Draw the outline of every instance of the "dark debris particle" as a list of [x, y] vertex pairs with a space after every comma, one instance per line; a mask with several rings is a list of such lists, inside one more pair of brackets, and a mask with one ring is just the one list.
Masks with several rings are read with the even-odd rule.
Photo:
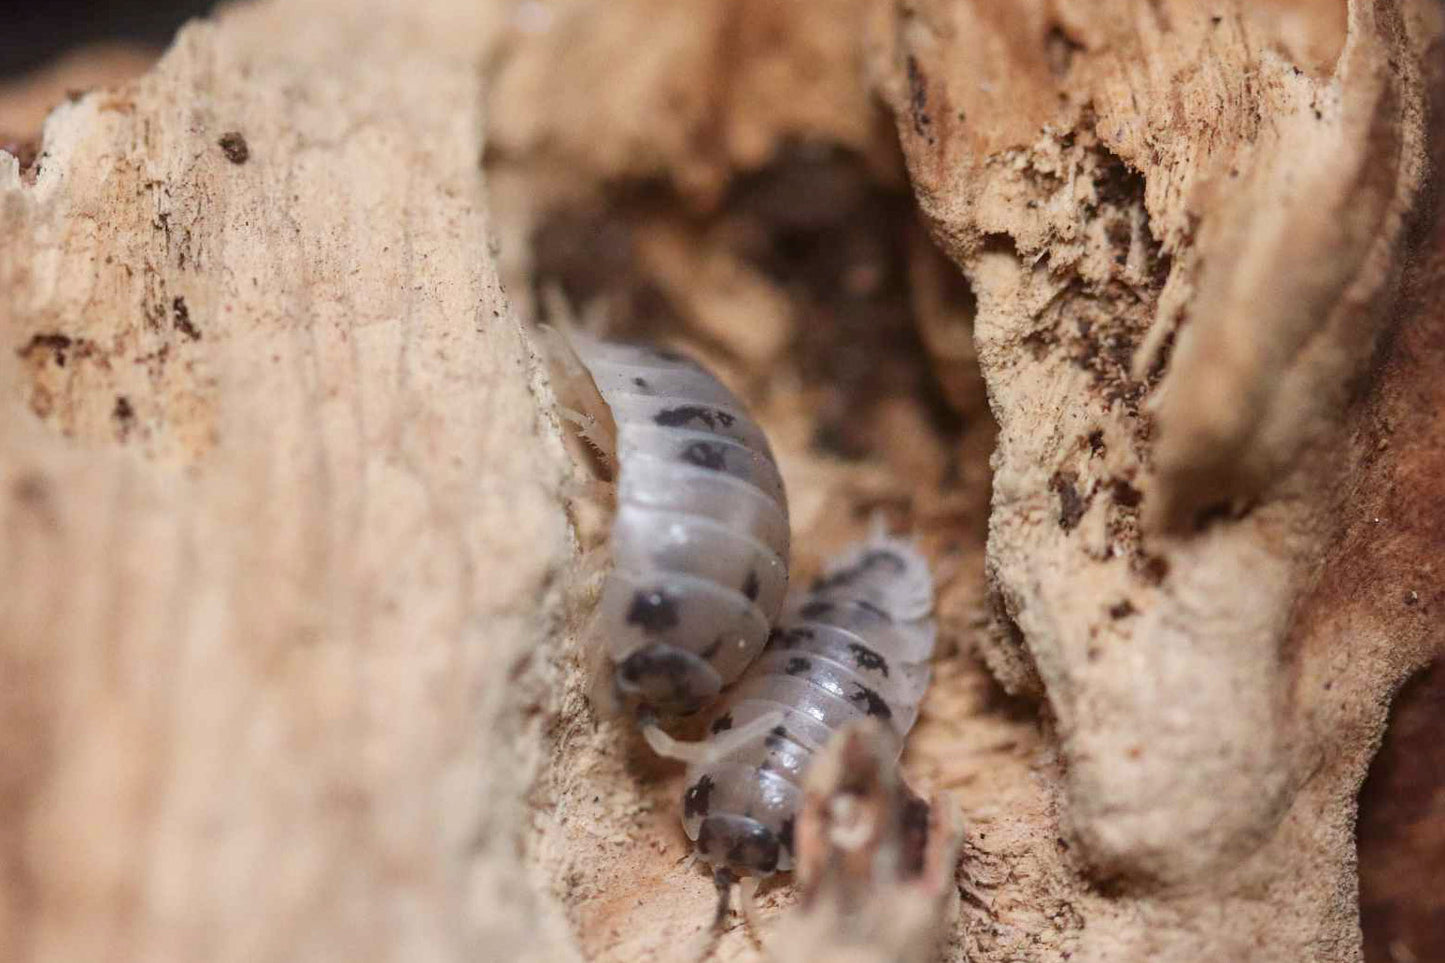
[[66, 363], [66, 353], [74, 343], [73, 338], [61, 333], [40, 333], [32, 336], [26, 344], [17, 350], [17, 356], [27, 360], [37, 353], [44, 351], [51, 351], [55, 362], [59, 367], [64, 367]]
[[934, 136], [932, 132], [932, 120], [928, 112], [928, 101], [927, 80], [920, 68], [916, 57], [910, 55], [907, 59], [906, 68], [910, 92], [909, 107], [915, 133], [930, 144], [934, 142]]
[[1100, 456], [1104, 454], [1106, 450], [1104, 439], [1104, 434], [1102, 430], [1097, 429], [1089, 433], [1086, 440], [1090, 451], [1091, 456]]
[[1203, 506], [1194, 515], [1193, 524], [1196, 531], [1202, 531], [1215, 524], [1225, 522], [1236, 516], [1235, 506], [1230, 501], [1226, 499]]
[[201, 339], [201, 333], [192, 320], [186, 303], [183, 297], [178, 296], [173, 299], [172, 308], [175, 328], [192, 341], [197, 341]]
[[125, 425], [132, 421], [135, 417], [135, 413], [132, 405], [126, 396], [119, 394], [116, 398], [112, 413], [112, 417], [117, 421]]
[[695, 816], [707, 816], [710, 808], [710, 795], [715, 783], [709, 775], [704, 774], [695, 784], [689, 787], [684, 794], [684, 810], [685, 818], [691, 819]]
[[1079, 493], [1076, 482], [1078, 477], [1072, 472], [1055, 472], [1050, 481], [1050, 488], [1059, 496], [1059, 526], [1065, 531], [1072, 531], [1079, 523], [1087, 508], [1087, 502]]
[[1111, 618], [1116, 620], [1125, 618], [1136, 614], [1136, 609], [1130, 600], [1126, 599], [1109, 606], [1108, 612]]
[[1143, 497], [1142, 492], [1128, 481], [1122, 478], [1114, 478], [1111, 482], [1111, 490], [1114, 502], [1118, 505], [1125, 508], [1136, 508], [1141, 504]]
[[238, 165], [246, 164], [250, 157], [249, 146], [244, 136], [238, 130], [224, 133], [217, 143], [231, 163]]
[[726, 713], [714, 720], [710, 727], [710, 732], [715, 735], [733, 728], [733, 721], [731, 713]]
[[1162, 583], [1169, 573], [1170, 567], [1167, 559], [1160, 556], [1148, 556], [1142, 561], [1141, 573], [1146, 580], [1156, 585]]
[[638, 591], [634, 596], [626, 618], [627, 624], [640, 626], [644, 632], [655, 634], [677, 626], [680, 620], [677, 600], [661, 589]]
[[889, 674], [889, 668], [885, 659], [882, 655], [870, 648], [860, 643], [850, 643], [848, 647], [854, 658], [856, 666], [867, 671], [878, 671], [887, 678]]

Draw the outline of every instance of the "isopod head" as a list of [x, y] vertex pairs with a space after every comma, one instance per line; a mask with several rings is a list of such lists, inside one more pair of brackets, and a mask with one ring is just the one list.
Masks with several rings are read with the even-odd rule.
[[696, 712], [713, 701], [722, 689], [721, 679], [708, 663], [693, 653], [668, 644], [655, 644], [634, 652], [615, 664], [613, 679], [615, 695], [621, 705], [637, 708], [641, 707], [668, 715], [688, 715]]
[[770, 875], [778, 869], [783, 842], [778, 835], [758, 821], [745, 816], [730, 814], [720, 814], [706, 817], [701, 824], [696, 842], [696, 853], [716, 870], [723, 869], [738, 877]]

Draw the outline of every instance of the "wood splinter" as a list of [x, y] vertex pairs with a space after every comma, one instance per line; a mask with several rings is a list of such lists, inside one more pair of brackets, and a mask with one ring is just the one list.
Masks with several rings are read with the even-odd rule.
[[780, 924], [775, 945], [792, 961], [838, 959], [843, 953], [851, 960], [921, 961], [933, 958], [946, 923], [958, 909], [953, 875], [961, 839], [951, 805], [936, 797], [931, 805], [916, 796], [900, 778], [886, 730], [873, 718], [849, 724], [828, 746], [809, 771], [797, 827], [797, 878], [800, 905]]

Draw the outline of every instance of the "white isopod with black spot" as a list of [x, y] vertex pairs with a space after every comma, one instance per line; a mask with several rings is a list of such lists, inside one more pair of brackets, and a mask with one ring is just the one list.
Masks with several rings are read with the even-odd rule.
[[684, 715], [708, 706], [762, 651], [787, 591], [790, 529], [784, 484], [766, 437], [736, 395], [696, 361], [670, 350], [602, 341], [580, 333], [551, 333], [554, 378], [564, 412], [615, 470], [615, 512], [609, 542], [612, 566], [606, 577], [590, 631], [592, 645], [604, 646], [610, 665], [612, 693], [622, 705], [638, 713], [655, 745], [672, 742], [651, 723], [656, 714]]
[[[763, 654], [718, 703], [710, 726], [711, 740], [699, 749], [689, 770], [684, 798], [684, 827], [699, 857], [712, 865], [720, 894], [720, 914], [725, 911], [728, 888], [735, 878], [764, 876], [793, 868], [793, 825], [802, 797], [802, 779], [811, 759], [837, 730], [850, 720], [874, 716], [895, 736], [899, 753], [932, 675], [928, 661], [935, 644], [932, 576], [926, 560], [910, 543], [878, 533], [834, 561], [809, 591], [789, 603]], [[768, 728], [758, 732], [757, 721], [765, 720]]]

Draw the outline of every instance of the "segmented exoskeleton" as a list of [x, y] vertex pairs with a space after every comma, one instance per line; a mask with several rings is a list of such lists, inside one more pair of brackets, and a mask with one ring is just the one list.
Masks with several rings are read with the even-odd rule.
[[[925, 559], [905, 541], [878, 535], [851, 549], [829, 567], [808, 593], [790, 602], [764, 653], [718, 703], [711, 725], [710, 752], [690, 768], [684, 798], [684, 826], [700, 857], [713, 865], [725, 908], [727, 887], [735, 877], [767, 875], [792, 868], [794, 819], [801, 800], [801, 779], [812, 757], [845, 722], [867, 716], [877, 717], [893, 732], [900, 752], [930, 678], [929, 658], [935, 642], [932, 577]], [[775, 723], [761, 733], [753, 724], [764, 717]]]
[[[790, 532], [784, 486], [768, 442], [739, 399], [698, 362], [664, 349], [604, 342], [574, 332], [566, 338], [563, 353], [589, 375], [613, 428], [601, 429], [603, 418], [583, 410], [572, 414], [588, 439], [616, 464], [616, 512], [609, 541], [612, 562], [594, 618], [591, 644], [605, 645], [612, 664], [614, 694], [649, 723], [653, 713], [686, 714], [705, 707], [759, 655], [786, 596]], [[650, 737], [669, 742], [655, 727], [649, 726]], [[576, 370], [563, 373], [564, 378], [581, 377]]]

